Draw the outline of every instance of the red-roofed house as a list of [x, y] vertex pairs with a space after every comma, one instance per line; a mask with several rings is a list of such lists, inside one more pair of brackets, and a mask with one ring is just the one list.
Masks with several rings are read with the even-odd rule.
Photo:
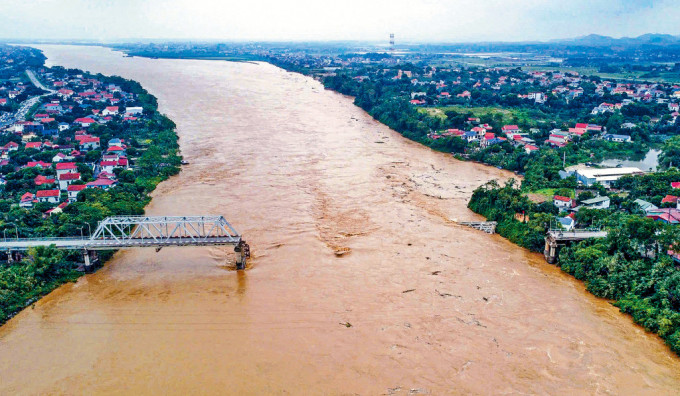
[[554, 206], [560, 209], [567, 209], [572, 207], [573, 205], [573, 201], [571, 198], [557, 195], [555, 195], [553, 199], [553, 202]]
[[20, 200], [19, 206], [23, 208], [29, 208], [33, 206], [33, 203], [35, 199], [35, 195], [32, 193], [28, 192], [23, 195], [22, 196]]
[[669, 224], [680, 224], [680, 210], [673, 208], [662, 208], [648, 211], [646, 217]]
[[20, 145], [15, 142], [9, 141], [6, 145], [2, 147], [5, 150], [10, 151], [14, 151], [18, 150], [19, 146]]
[[69, 205], [69, 202], [63, 202], [57, 206], [48, 210], [44, 212], [43, 217], [43, 218], [47, 218], [49, 216], [56, 214], [62, 213], [65, 208]]
[[502, 127], [502, 132], [504, 132], [506, 134], [511, 134], [520, 133], [520, 128], [516, 125], [506, 125]]
[[87, 135], [82, 135], [76, 137], [80, 144], [80, 149], [84, 151], [94, 150], [100, 148], [100, 138]]
[[52, 189], [54, 190], [40, 190], [36, 192], [36, 197], [39, 202], [59, 203], [60, 191], [56, 189]]
[[123, 147], [117, 146], [112, 146], [107, 149], [107, 154], [115, 154], [120, 155], [125, 153], [125, 149]]
[[118, 162], [114, 160], [110, 160], [106, 161], [102, 161], [100, 162], [100, 166], [103, 172], [113, 173], [114, 168], [118, 167]]
[[89, 117], [86, 117], [82, 118], [77, 118], [75, 121], [75, 122], [80, 124], [82, 128], [88, 127], [96, 122], [95, 120]]
[[95, 181], [87, 183], [87, 188], [97, 188], [105, 190], [107, 190], [112, 187], [116, 185], [117, 181], [106, 178], [100, 178]]
[[662, 199], [661, 203], [667, 203], [678, 204], [678, 201], [679, 197], [671, 195], [667, 195]]
[[671, 188], [678, 189], [680, 189], [680, 182], [671, 182]]
[[526, 153], [529, 154], [530, 154], [539, 150], [540, 149], [536, 146], [530, 144], [526, 144], [524, 148]]
[[87, 186], [83, 184], [84, 185], [72, 185], [74, 184], [67, 186], [68, 201], [73, 202], [77, 201], [77, 196], [80, 191], [84, 190]]
[[28, 149], [33, 149], [40, 150], [42, 147], [43, 143], [41, 142], [28, 142], [25, 144], [25, 148]]
[[73, 91], [69, 89], [62, 89], [58, 90], [58, 95], [62, 97], [64, 99], [68, 98], [73, 95], [74, 91]]
[[72, 162], [61, 162], [56, 164], [56, 172], [58, 177], [66, 173], [77, 173], [78, 169], [76, 164]]
[[81, 177], [80, 173], [75, 172], [77, 173], [64, 173], [58, 176], [60, 190], [66, 190], [68, 186], [77, 181], [81, 179]]
[[31, 168], [36, 167], [41, 168], [43, 169], [48, 168], [53, 164], [40, 161], [29, 161], [26, 167]]
[[34, 182], [36, 186], [38, 186], [55, 183], [55, 179], [53, 178], [49, 178], [45, 176], [41, 175], [39, 175], [34, 178]]
[[117, 115], [119, 111], [119, 110], [118, 106], [109, 106], [107, 107], [100, 113], [104, 116]]

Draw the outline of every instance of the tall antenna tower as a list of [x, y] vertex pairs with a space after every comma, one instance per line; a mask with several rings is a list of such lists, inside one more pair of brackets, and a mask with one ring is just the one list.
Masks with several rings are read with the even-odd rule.
[[390, 50], [393, 51], [394, 51], [395, 43], [395, 35], [394, 33], [390, 33]]

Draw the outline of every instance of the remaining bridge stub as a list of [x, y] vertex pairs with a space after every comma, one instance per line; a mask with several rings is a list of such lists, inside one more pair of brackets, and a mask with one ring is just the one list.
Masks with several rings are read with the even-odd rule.
[[608, 235], [606, 231], [596, 230], [586, 230], [574, 230], [570, 231], [560, 230], [551, 230], [547, 232], [545, 239], [545, 244], [544, 255], [548, 263], [553, 264], [557, 262], [560, 248], [569, 244], [587, 239], [596, 238], [604, 238]]

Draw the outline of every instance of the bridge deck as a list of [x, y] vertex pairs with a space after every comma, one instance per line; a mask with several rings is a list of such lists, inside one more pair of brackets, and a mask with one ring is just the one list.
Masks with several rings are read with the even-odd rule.
[[16, 251], [27, 250], [34, 247], [52, 245], [61, 249], [104, 250], [137, 247], [201, 246], [214, 245], [238, 245], [241, 241], [241, 237], [222, 216], [167, 216], [161, 217], [139, 216], [113, 216], [102, 221], [90, 237], [70, 238], [0, 239], [0, 251]]
[[609, 234], [605, 231], [587, 231], [583, 230], [569, 231], [563, 231], [560, 230], [556, 231], [549, 231], [547, 236], [557, 241], [578, 241], [593, 238], [604, 238]]
[[36, 239], [24, 239], [4, 240], [0, 241], [0, 251], [23, 251], [34, 247], [55, 245], [54, 246], [61, 249], [102, 250], [106, 250], [137, 247], [159, 247], [182, 246], [236, 245], [241, 241], [241, 237], [221, 237], [199, 238], [192, 239], [187, 237], [171, 238], [162, 240], [144, 239], [130, 239], [118, 241], [114, 240], [91, 240], [87, 238]]

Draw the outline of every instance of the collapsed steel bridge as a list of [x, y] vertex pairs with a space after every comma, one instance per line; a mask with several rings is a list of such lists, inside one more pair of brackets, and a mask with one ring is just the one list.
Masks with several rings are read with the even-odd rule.
[[89, 237], [71, 238], [5, 238], [0, 240], [0, 251], [8, 251], [10, 260], [13, 252], [19, 252], [40, 246], [54, 246], [59, 249], [84, 250], [86, 268], [91, 266], [90, 261], [91, 252], [99, 250], [106, 250], [137, 247], [154, 247], [158, 249], [165, 247], [182, 246], [234, 245], [241, 256], [237, 264], [240, 269], [245, 266], [246, 254], [250, 252], [242, 237], [226, 220], [223, 216], [112, 216], [103, 220]]

